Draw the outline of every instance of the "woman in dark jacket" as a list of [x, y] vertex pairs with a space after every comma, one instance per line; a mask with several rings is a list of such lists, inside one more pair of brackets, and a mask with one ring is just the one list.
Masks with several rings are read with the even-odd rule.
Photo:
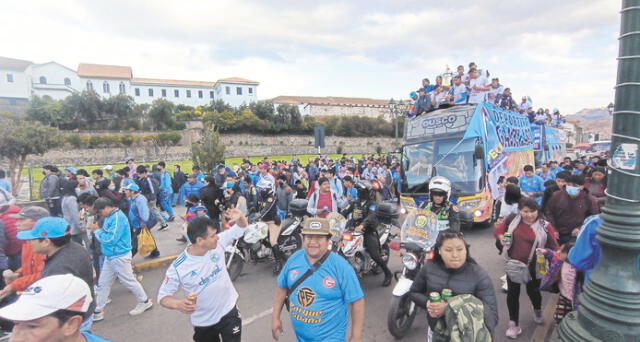
[[452, 290], [453, 296], [468, 294], [472, 295], [483, 303], [484, 315], [484, 324], [492, 335], [498, 320], [498, 307], [493, 285], [488, 273], [479, 266], [471, 257], [469, 253], [469, 246], [464, 240], [462, 233], [456, 232], [440, 232], [435, 248], [434, 259], [424, 265], [418, 274], [410, 290], [410, 297], [419, 307], [426, 308], [429, 327], [433, 330], [438, 320], [444, 316], [447, 303], [433, 304], [428, 301], [430, 292], [442, 293], [443, 288]]

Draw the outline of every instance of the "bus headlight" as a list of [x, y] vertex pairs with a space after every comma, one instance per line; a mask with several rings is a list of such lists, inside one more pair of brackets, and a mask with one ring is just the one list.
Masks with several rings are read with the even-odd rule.
[[400, 213], [404, 215], [405, 213], [406, 215], [407, 211], [404, 207], [400, 209]]
[[475, 210], [473, 213], [473, 214], [475, 217], [479, 217], [483, 214], [481, 210]]
[[408, 254], [404, 254], [402, 260], [403, 264], [407, 269], [412, 270], [416, 269], [418, 262], [416, 256], [410, 253], [406, 253]]

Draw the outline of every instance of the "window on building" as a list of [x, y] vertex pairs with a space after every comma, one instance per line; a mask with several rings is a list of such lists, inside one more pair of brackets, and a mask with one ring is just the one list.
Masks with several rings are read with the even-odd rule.
[[186, 96], [187, 98], [191, 98], [191, 90], [186, 90]]
[[134, 89], [135, 95], [136, 96], [140, 96], [140, 88], [136, 88]]
[[167, 97], [167, 94], [166, 89], [162, 89], [161, 92], [162, 97]]
[[236, 91], [237, 95], [242, 95], [242, 87], [236, 87]]
[[178, 98], [179, 96], [179, 90], [177, 89], [175, 90], [174, 91], [174, 97]]
[[71, 86], [71, 80], [67, 77], [68, 78], [64, 78], [64, 85], [67, 86]]
[[7, 74], [6, 77], [8, 83], [12, 83], [14, 82], [13, 75], [14, 74]]
[[227, 95], [230, 95], [230, 87], [228, 86], [226, 86], [225, 89]]
[[199, 98], [203, 98], [203, 91], [202, 90], [198, 90], [198, 96]]
[[47, 80], [46, 77], [42, 76], [40, 76], [39, 81], [40, 84], [47, 84]]
[[213, 99], [214, 97], [214, 91], [210, 91], [209, 94], [210, 98]]
[[119, 93], [121, 94], [125, 94], [126, 90], [125, 84], [122, 82], [120, 82], [119, 87]]
[[153, 88], [149, 88], [148, 91], [148, 95], [149, 97], [153, 97], [154, 95]]
[[248, 92], [249, 94], [253, 94], [253, 88], [252, 87], [248, 87]]
[[108, 82], [104, 81], [103, 84], [103, 93], [110, 93], [110, 84], [109, 86]]
[[86, 82], [86, 88], [88, 91], [92, 91], [93, 89], [93, 85], [91, 81], [90, 80]]

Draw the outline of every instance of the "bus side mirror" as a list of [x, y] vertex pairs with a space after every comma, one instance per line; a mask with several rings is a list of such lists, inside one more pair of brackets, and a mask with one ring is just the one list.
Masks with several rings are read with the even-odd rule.
[[482, 159], [484, 158], [484, 154], [485, 155], [483, 146], [480, 144], [476, 144], [473, 156], [475, 160]]

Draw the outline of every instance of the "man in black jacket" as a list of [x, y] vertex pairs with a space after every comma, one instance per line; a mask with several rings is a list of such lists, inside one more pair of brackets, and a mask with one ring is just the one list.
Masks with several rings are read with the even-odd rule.
[[220, 222], [221, 206], [223, 206], [224, 200], [224, 195], [222, 191], [216, 184], [214, 176], [205, 176], [205, 185], [200, 191], [200, 198], [203, 204], [207, 210], [209, 217], [213, 220], [215, 228], [220, 232]]
[[419, 98], [415, 104], [416, 116], [418, 116], [424, 113], [428, 112], [432, 110], [431, 100], [430, 97], [426, 92], [424, 88], [419, 89]]
[[172, 204], [175, 207], [177, 204], [182, 202], [180, 191], [181, 186], [186, 182], [186, 176], [181, 170], [180, 165], [174, 165], [174, 170], [172, 182], [173, 193]]

